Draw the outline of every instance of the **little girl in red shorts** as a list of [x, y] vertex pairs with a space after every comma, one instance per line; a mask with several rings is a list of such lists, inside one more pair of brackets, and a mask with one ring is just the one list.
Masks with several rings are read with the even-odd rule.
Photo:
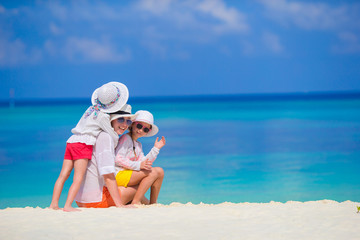
[[67, 141], [64, 159], [62, 169], [54, 187], [52, 201], [50, 207], [52, 209], [59, 209], [58, 203], [65, 182], [68, 178], [73, 168], [74, 170], [74, 175], [73, 182], [69, 190], [66, 202], [63, 211], [81, 211], [71, 206], [83, 180], [86, 170], [88, 162], [92, 157], [93, 147], [100, 132], [104, 131], [110, 134], [116, 147], [119, 137], [112, 127], [110, 120], [110, 113], [119, 112], [128, 100], [129, 94], [127, 87], [123, 84], [118, 82], [109, 82], [94, 91], [92, 95], [92, 103], [93, 105], [88, 108], [76, 126], [72, 131], [73, 134]]

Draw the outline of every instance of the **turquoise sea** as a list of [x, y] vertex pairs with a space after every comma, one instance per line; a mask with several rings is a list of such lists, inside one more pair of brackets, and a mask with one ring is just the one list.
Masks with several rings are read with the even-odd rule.
[[[159, 135], [166, 136], [167, 144], [162, 150], [154, 165], [164, 167], [165, 178], [159, 198], [160, 203], [167, 204], [174, 202], [210, 203], [233, 202], [306, 201], [323, 199], [360, 201], [360, 94], [290, 94], [278, 95], [214, 96], [146, 98], [130, 98], [129, 102], [135, 111], [142, 109], [151, 111], [160, 130]], [[89, 104], [90, 100], [52, 100], [50, 101], [37, 101], [15, 102], [15, 107], [9, 107], [9, 103], [1, 102], [0, 133], [0, 208], [33, 206], [47, 207], [50, 203], [54, 183], [60, 171], [67, 138], [71, 135], [71, 131]], [[141, 139], [146, 153], [152, 147], [155, 137]], [[71, 180], [69, 178], [62, 195], [61, 204], [64, 203]]]

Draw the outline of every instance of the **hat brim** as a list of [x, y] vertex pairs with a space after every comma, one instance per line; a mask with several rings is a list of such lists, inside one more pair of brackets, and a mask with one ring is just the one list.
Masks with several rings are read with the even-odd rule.
[[[99, 110], [105, 113], [110, 113], [119, 111], [122, 107], [126, 104], [129, 97], [129, 93], [128, 88], [124, 84], [117, 82], [110, 82], [106, 84], [112, 84], [116, 86], [119, 89], [120, 95], [119, 99], [110, 107], [106, 109], [101, 109]], [[101, 87], [99, 88], [97, 88], [93, 93], [91, 99], [92, 105], [94, 105], [96, 104], [96, 100], [98, 96], [98, 92]]]
[[123, 117], [129, 117], [132, 121], [136, 118], [136, 114], [110, 114], [110, 121]]
[[145, 137], [151, 137], [155, 135], [159, 132], [159, 128], [155, 125], [153, 124], [151, 124], [152, 127], [151, 131], [146, 134]]

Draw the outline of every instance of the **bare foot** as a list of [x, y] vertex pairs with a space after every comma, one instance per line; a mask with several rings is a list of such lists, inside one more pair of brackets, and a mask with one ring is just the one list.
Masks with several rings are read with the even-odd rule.
[[147, 205], [151, 204], [150, 203], [150, 202], [144, 195], [141, 200], [141, 203]]
[[127, 204], [129, 205], [124, 205], [124, 208], [136, 208], [138, 207], [132, 204]]
[[50, 205], [49, 208], [50, 209], [55, 210], [59, 210], [62, 209], [57, 206]]
[[63, 211], [68, 212], [72, 212], [81, 211], [81, 210], [76, 208], [70, 207], [65, 207], [64, 206]]
[[126, 204], [128, 205], [123, 205], [115, 206], [118, 208], [138, 208], [132, 204]]
[[143, 204], [139, 201], [133, 201], [132, 200], [131, 205], [141, 205]]

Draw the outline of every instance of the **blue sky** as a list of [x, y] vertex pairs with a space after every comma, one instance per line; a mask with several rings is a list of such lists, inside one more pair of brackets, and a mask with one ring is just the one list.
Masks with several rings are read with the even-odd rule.
[[360, 91], [360, 1], [350, 1], [253, 0], [249, 1], [201, 0], [146, 0], [140, 1], [0, 1], [0, 99], [8, 99], [10, 88], [15, 90], [15, 99], [46, 98], [89, 98], [94, 89], [109, 81], [119, 81], [127, 84], [131, 96], [156, 96], [222, 94], [275, 93], [326, 91]]

